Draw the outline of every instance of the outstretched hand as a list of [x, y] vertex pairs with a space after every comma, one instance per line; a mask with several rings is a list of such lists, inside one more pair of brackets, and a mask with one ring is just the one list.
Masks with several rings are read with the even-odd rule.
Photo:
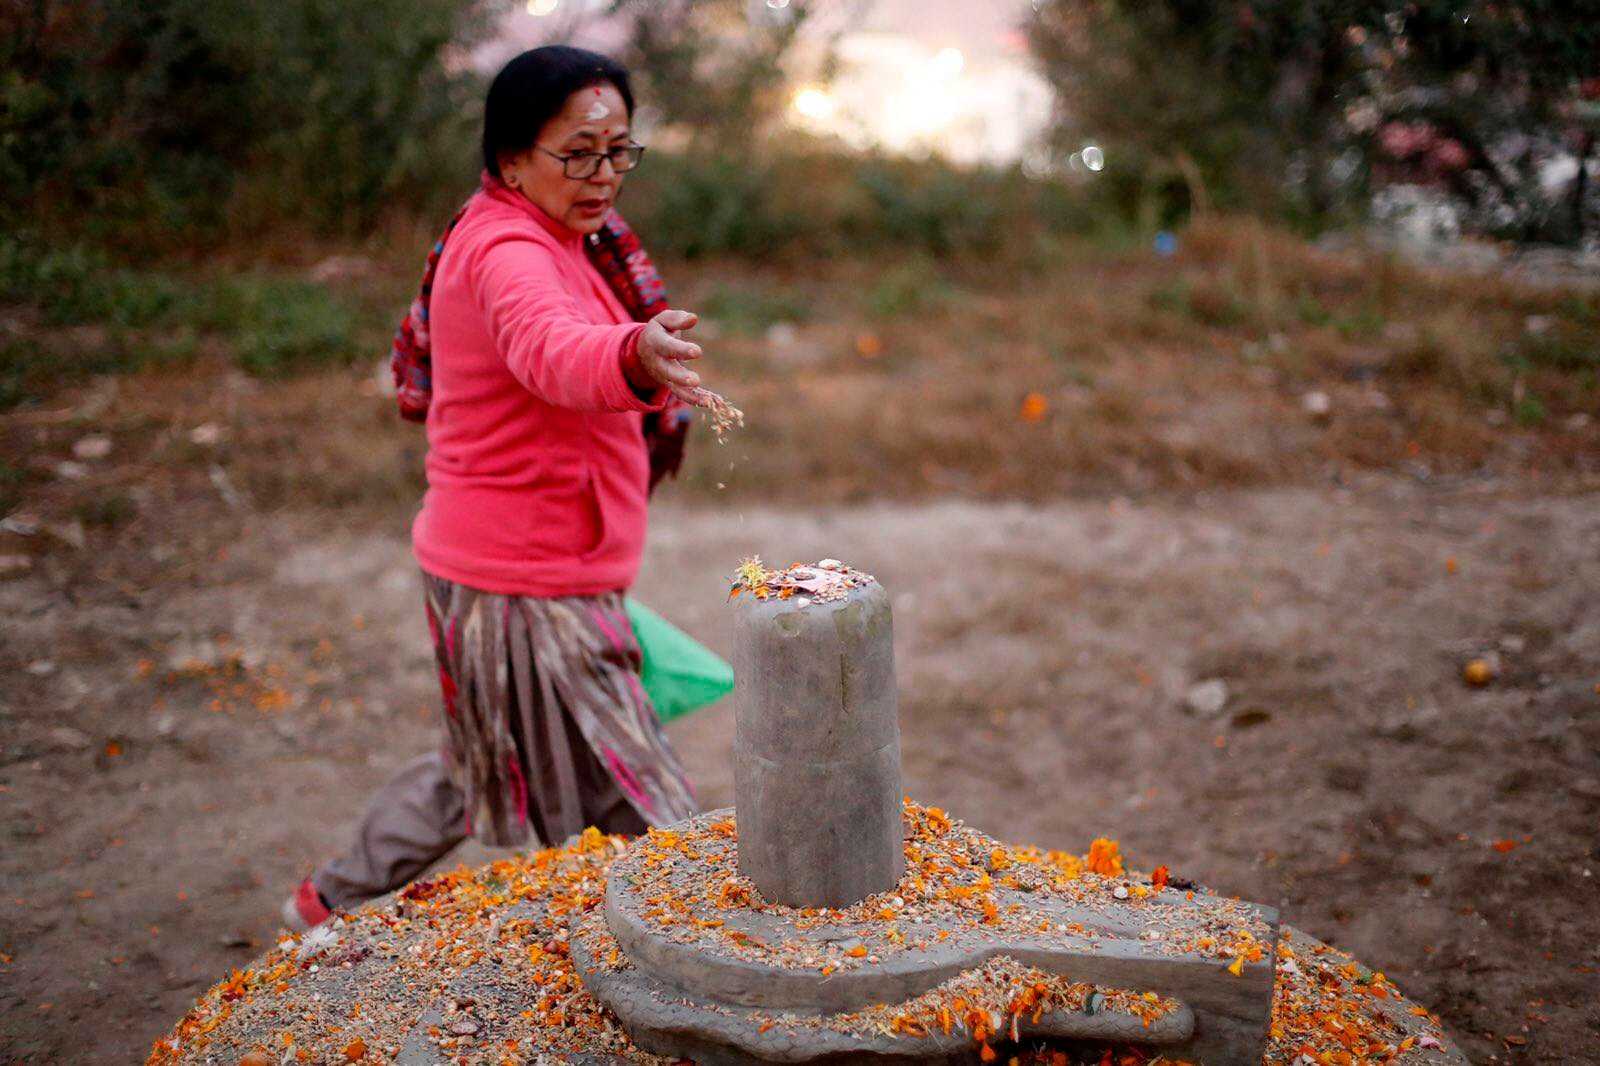
[[680, 338], [678, 334], [695, 326], [699, 316], [687, 311], [669, 309], [659, 313], [647, 323], [637, 342], [637, 351], [640, 367], [651, 380], [665, 386], [680, 400], [693, 406], [705, 406], [707, 393], [701, 386], [701, 376], [684, 364], [688, 361], [699, 359], [704, 354], [700, 346]]

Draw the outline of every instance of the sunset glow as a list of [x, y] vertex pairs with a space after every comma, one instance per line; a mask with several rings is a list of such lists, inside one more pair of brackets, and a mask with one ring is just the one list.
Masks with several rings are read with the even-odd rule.
[[877, 32], [846, 33], [837, 44], [840, 72], [828, 86], [809, 86], [799, 91], [792, 100], [791, 123], [814, 132], [836, 136], [856, 147], [877, 147], [906, 152], [936, 152], [961, 160], [1010, 160], [1020, 155], [1023, 145], [1041, 128], [1049, 110], [1049, 92], [1023, 63], [1004, 55], [989, 54], [976, 61], [966, 50], [948, 45], [935, 48], [906, 34]]

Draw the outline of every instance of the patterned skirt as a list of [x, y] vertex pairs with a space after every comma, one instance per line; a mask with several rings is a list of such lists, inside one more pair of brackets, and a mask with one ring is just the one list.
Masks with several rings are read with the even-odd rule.
[[593, 823], [610, 832], [641, 831], [645, 825], [661, 826], [691, 816], [696, 810], [691, 786], [640, 682], [641, 654], [619, 593], [553, 598], [491, 594], [424, 573], [427, 615], [436, 650], [453, 778], [465, 797], [469, 833], [486, 845], [517, 846], [534, 839], [553, 846]]

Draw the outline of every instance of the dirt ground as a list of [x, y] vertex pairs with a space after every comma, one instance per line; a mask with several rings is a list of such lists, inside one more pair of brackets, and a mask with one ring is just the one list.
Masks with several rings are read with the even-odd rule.
[[[1477, 1062], [1600, 1062], [1600, 498], [1543, 494], [1488, 480], [1440, 486], [1385, 475], [1344, 487], [1254, 490], [1035, 505], [953, 502], [856, 508], [667, 505], [657, 512], [639, 596], [718, 649], [728, 649], [723, 577], [740, 557], [757, 551], [774, 563], [834, 554], [878, 575], [895, 595], [907, 791], [1008, 840], [1083, 850], [1094, 835], [1117, 836], [1130, 857], [1283, 908], [1287, 920], [1379, 967], [1442, 1019]], [[315, 863], [342, 845], [369, 792], [435, 738], [436, 689], [402, 513], [333, 519], [330, 511], [257, 513], [208, 524], [148, 508], [104, 550], [54, 552], [0, 585], [0, 792], [7, 841], [0, 854], [0, 1059], [36, 1062], [136, 1061], [202, 989], [270, 943], [280, 900]], [[722, 704], [670, 727], [708, 805], [731, 803], [729, 708]], [[1225, 681], [1228, 705], [1209, 718], [1185, 708], [1185, 692], [1205, 678]], [[1462, 683], [1463, 663], [1489, 652], [1500, 658], [1501, 675], [1482, 689]]]

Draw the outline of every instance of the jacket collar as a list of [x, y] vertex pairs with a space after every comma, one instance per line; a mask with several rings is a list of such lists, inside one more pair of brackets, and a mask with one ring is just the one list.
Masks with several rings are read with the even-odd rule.
[[557, 240], [565, 244], [579, 245], [582, 241], [582, 235], [554, 218], [519, 192], [492, 175], [487, 171], [483, 171], [480, 178], [482, 192], [491, 199], [515, 208], [536, 221]]

